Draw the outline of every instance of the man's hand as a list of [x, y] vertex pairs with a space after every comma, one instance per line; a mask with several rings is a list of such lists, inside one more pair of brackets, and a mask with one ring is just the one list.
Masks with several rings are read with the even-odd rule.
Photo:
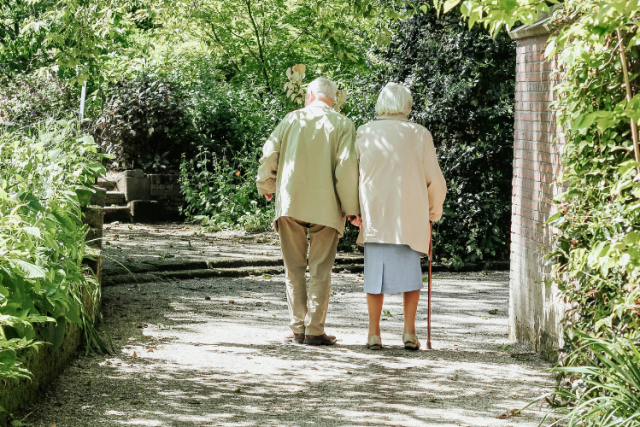
[[362, 219], [361, 215], [351, 215], [346, 218], [354, 225], [360, 228], [362, 228]]
[[267, 201], [271, 201], [273, 196], [273, 194], [266, 194], [265, 197]]

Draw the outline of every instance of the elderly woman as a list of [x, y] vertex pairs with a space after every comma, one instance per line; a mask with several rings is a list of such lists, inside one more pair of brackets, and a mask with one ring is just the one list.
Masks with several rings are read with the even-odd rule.
[[380, 322], [384, 294], [403, 293], [404, 323], [403, 343], [406, 349], [416, 350], [420, 348], [420, 343], [416, 337], [415, 320], [420, 294], [423, 285], [420, 259], [430, 251], [430, 221], [437, 221], [441, 218], [443, 205], [447, 189], [445, 180], [439, 166], [430, 132], [422, 126], [409, 121], [407, 117], [412, 108], [412, 96], [408, 89], [396, 83], [387, 83], [377, 99], [376, 110], [379, 119], [362, 126], [357, 130], [356, 151], [359, 161], [361, 218], [353, 222], [361, 228], [358, 244], [364, 245], [365, 257], [365, 276], [364, 289], [367, 294], [369, 317], [369, 333], [367, 347], [378, 350], [382, 348]]

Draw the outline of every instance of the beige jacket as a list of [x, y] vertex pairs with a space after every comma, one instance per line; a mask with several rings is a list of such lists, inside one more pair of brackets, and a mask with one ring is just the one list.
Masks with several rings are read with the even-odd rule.
[[342, 235], [344, 230], [345, 215], [359, 215], [358, 182], [358, 165], [354, 149], [355, 127], [351, 120], [335, 111], [324, 102], [316, 100], [306, 107], [288, 114], [273, 132], [264, 145], [257, 178], [257, 185], [260, 195], [275, 193], [275, 221], [282, 216], [292, 217], [300, 221], [335, 228]]
[[430, 132], [422, 126], [411, 122], [404, 115], [383, 116], [357, 129], [356, 152], [359, 160], [360, 182], [360, 202], [363, 225], [358, 240], [358, 244], [371, 243], [405, 244], [424, 254], [428, 254], [430, 241], [430, 221], [437, 221], [441, 218], [447, 189], [445, 180], [438, 163], [435, 150]]

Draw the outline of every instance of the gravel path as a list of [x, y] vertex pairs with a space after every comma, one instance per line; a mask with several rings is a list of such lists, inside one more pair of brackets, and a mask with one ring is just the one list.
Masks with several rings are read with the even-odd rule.
[[[530, 401], [552, 389], [553, 379], [544, 371], [550, 365], [507, 339], [508, 276], [506, 272], [435, 274], [433, 351], [406, 352], [401, 346], [402, 318], [401, 296], [395, 294], [387, 299], [382, 324], [384, 350], [376, 352], [364, 348], [367, 330], [366, 307], [361, 276], [352, 274], [334, 274], [333, 295], [327, 323], [328, 332], [337, 334], [340, 345], [320, 348], [283, 343], [281, 338], [286, 331], [288, 317], [282, 276], [233, 279], [218, 278], [112, 286], [104, 289], [104, 313], [116, 346], [116, 354], [106, 357], [81, 357], [75, 360], [37, 405], [30, 407], [23, 421], [37, 427], [156, 426], [537, 426], [547, 409], [536, 404], [514, 417], [499, 418], [505, 412], [523, 407]], [[418, 334], [424, 343], [426, 336], [426, 304], [419, 308]]]

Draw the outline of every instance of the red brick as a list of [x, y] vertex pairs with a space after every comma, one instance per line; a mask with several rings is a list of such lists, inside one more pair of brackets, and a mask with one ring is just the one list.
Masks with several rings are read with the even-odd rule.
[[[547, 246], [551, 245], [551, 237], [542, 233], [535, 222], [526, 220], [521, 217], [515, 216], [512, 219], [512, 224], [511, 228], [512, 234], [512, 241], [519, 243], [524, 243], [526, 238], [540, 245]], [[523, 226], [523, 222], [528, 223], [534, 228]]]
[[516, 84], [516, 92], [551, 92], [553, 89], [553, 82], [530, 83], [524, 82], [520, 82]]
[[558, 133], [556, 124], [548, 122], [528, 121], [520, 121], [516, 120], [514, 124], [514, 129], [522, 131], [537, 132], [554, 133], [554, 134]]
[[550, 106], [548, 102], [541, 102], [516, 102], [516, 107], [515, 107], [517, 111], [525, 111], [546, 112], [551, 112]]
[[512, 214], [518, 216], [532, 220], [537, 222], [543, 225], [549, 217], [556, 213], [552, 208], [544, 211], [530, 209], [517, 205], [512, 205]]
[[514, 158], [514, 170], [525, 170], [534, 171], [545, 174], [554, 175], [558, 175], [561, 170], [561, 165], [555, 165], [550, 163], [534, 161], [535, 160], [527, 160], [520, 158]]
[[[553, 204], [553, 192], [547, 193], [539, 191], [535, 191], [518, 186], [513, 185], [512, 201], [521, 199], [524, 200], [528, 200], [534, 202], [538, 202], [546, 204]], [[514, 202], [514, 204], [522, 204], [518, 203]]]
[[519, 169], [514, 169], [514, 176], [528, 180], [539, 182], [546, 184], [552, 184], [555, 180], [555, 175], [551, 174], [542, 173], [536, 170], [531, 170], [523, 169], [517, 168]]
[[544, 214], [550, 215], [555, 214], [557, 210], [557, 206], [554, 204], [531, 200], [523, 198], [514, 198], [512, 206], [517, 206], [531, 210], [535, 210], [540, 212]]
[[514, 149], [514, 158], [533, 161], [555, 165], [561, 165], [561, 157], [556, 154], [552, 154], [541, 152], [521, 150], [522, 149]]
[[543, 102], [548, 103], [554, 99], [554, 94], [550, 92], [535, 92], [517, 91], [515, 95], [516, 102]]
[[533, 112], [521, 112], [516, 110], [514, 114], [516, 121], [533, 121], [540, 122], [555, 123], [555, 116], [553, 113]]
[[514, 139], [528, 141], [546, 143], [550, 144], [554, 143], [559, 135], [557, 133], [539, 132], [529, 132], [518, 130], [514, 130]]

